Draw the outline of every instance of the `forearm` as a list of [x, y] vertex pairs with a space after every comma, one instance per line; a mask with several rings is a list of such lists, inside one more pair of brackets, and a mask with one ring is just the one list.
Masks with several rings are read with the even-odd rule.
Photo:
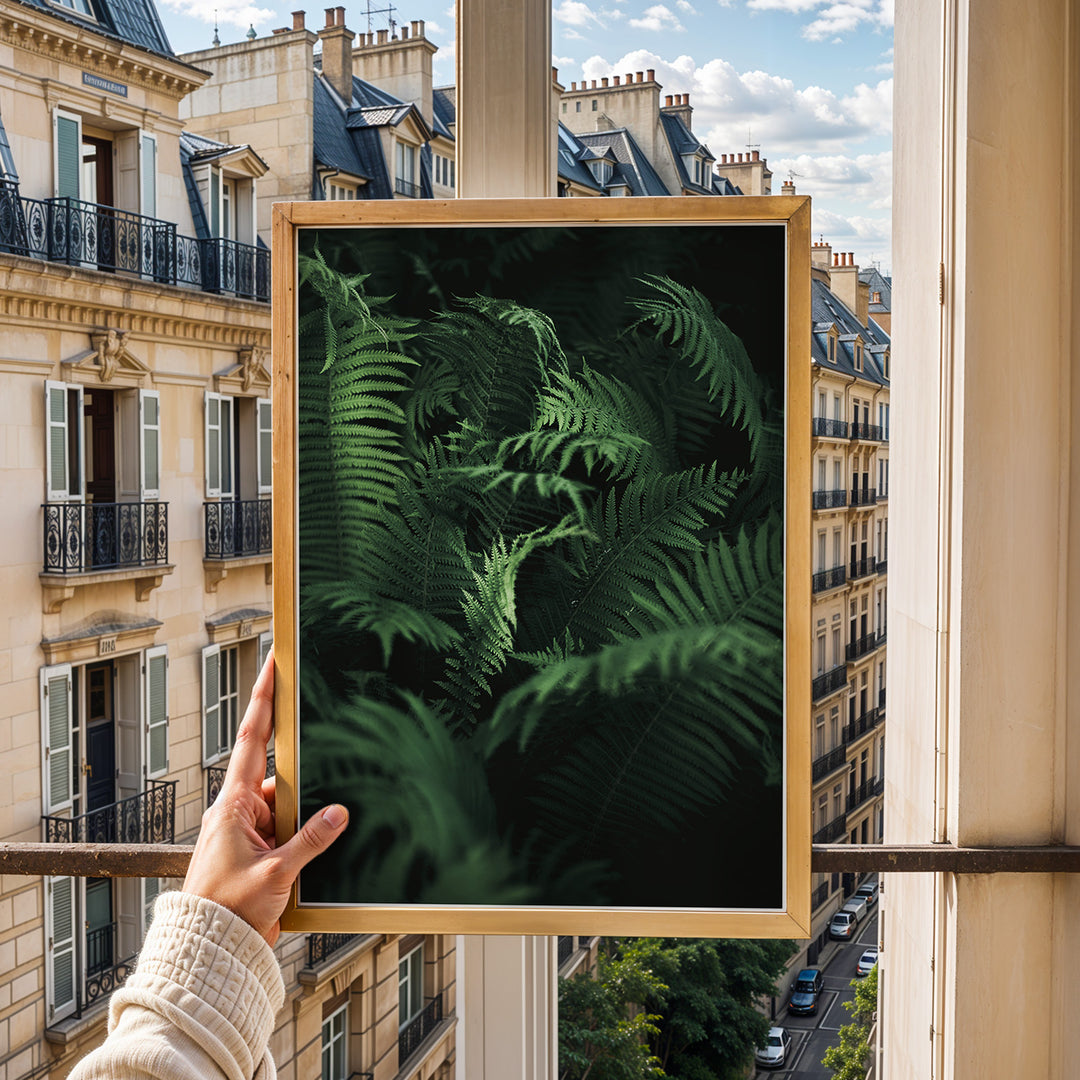
[[108, 1040], [74, 1068], [69, 1080], [219, 1080], [272, 1080], [276, 1073], [266, 1046], [285, 995], [276, 957], [261, 936], [244, 921], [218, 905], [190, 894], [162, 893], [135, 972], [111, 998]]

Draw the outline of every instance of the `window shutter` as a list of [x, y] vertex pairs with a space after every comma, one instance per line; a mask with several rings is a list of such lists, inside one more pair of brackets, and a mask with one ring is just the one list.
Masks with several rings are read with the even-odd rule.
[[145, 705], [145, 720], [147, 777], [153, 779], [164, 775], [168, 770], [168, 671], [167, 646], [163, 645], [147, 649], [144, 655], [146, 672], [144, 682], [146, 698]]
[[204, 767], [214, 764], [221, 756], [219, 742], [220, 694], [220, 647], [216, 645], [208, 645], [202, 651], [203, 732], [203, 742], [202, 763]]
[[45, 382], [46, 444], [46, 464], [47, 502], [64, 501], [70, 497], [70, 483], [68, 457], [69, 436], [68, 425], [68, 384], [50, 381]]
[[221, 177], [220, 170], [210, 167], [210, 227], [211, 237], [221, 237]]
[[161, 882], [158, 877], [141, 879], [142, 901], [142, 932], [144, 936], [147, 931], [153, 918], [155, 902], [161, 891]]
[[157, 151], [156, 136], [143, 132], [140, 138], [140, 199], [141, 213], [150, 217], [156, 217], [156, 163]]
[[160, 395], [158, 391], [140, 390], [139, 395], [140, 429], [140, 465], [141, 487], [140, 496], [143, 501], [160, 499]]
[[40, 669], [40, 691], [43, 753], [43, 814], [50, 815], [71, 808], [73, 804], [72, 721], [72, 677], [69, 663]]
[[75, 880], [70, 877], [47, 877], [45, 881], [45, 919], [47, 1024], [55, 1023], [74, 1012], [76, 1007], [76, 964], [75, 941], [76, 919], [76, 893]]
[[208, 392], [204, 394], [205, 404], [205, 440], [206, 495], [208, 498], [221, 497], [221, 478], [220, 467], [221, 451], [220, 447], [221, 431], [221, 399], [219, 394]]
[[54, 134], [55, 138], [54, 157], [55, 164], [54, 183], [56, 197], [70, 197], [77, 200], [80, 196], [81, 138], [81, 122], [79, 117], [63, 114], [56, 110], [54, 114]]
[[222, 497], [234, 497], [233, 468], [233, 398], [222, 395], [220, 399], [220, 488]]
[[272, 402], [268, 399], [258, 399], [257, 404], [258, 431], [257, 488], [259, 494], [269, 494], [272, 489]]

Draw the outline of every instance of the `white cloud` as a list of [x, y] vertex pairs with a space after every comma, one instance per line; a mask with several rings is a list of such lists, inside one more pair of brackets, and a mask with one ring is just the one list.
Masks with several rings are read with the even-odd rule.
[[452, 4], [447, 8], [445, 9], [444, 13], [446, 17], [452, 20], [456, 19], [456, 4]]
[[687, 14], [697, 14], [696, 10], [688, 0], [676, 0], [676, 7], [681, 11]]
[[578, 63], [576, 59], [568, 56], [564, 57], [557, 56], [553, 54], [552, 60], [553, 65], [561, 69], [567, 67], [574, 66]]
[[625, 12], [616, 8], [612, 9], [601, 9], [600, 13], [601, 19], [612, 20], [618, 21], [625, 17]]
[[887, 150], [877, 153], [851, 156], [843, 154], [803, 154], [773, 159], [770, 163], [776, 177], [793, 180], [798, 191], [818, 199], [857, 201], [870, 210], [888, 210], [891, 206], [892, 151]]
[[601, 20], [598, 15], [591, 10], [588, 5], [580, 0], [563, 0], [558, 6], [553, 8], [552, 14], [555, 20], [576, 27], [584, 27], [593, 22], [600, 24]]
[[442, 34], [447, 32], [445, 28], [439, 24], [430, 20], [425, 20], [425, 34], [429, 33]]
[[718, 0], [719, 6], [726, 8], [730, 8], [733, 4], [734, 0]]
[[747, 0], [747, 8], [752, 11], [778, 11], [797, 14], [812, 10], [821, 5], [822, 0]]
[[274, 10], [260, 8], [248, 3], [231, 0], [165, 0], [166, 7], [182, 15], [200, 20], [207, 25], [233, 26], [246, 30], [251, 26], [258, 28], [278, 15]]
[[658, 4], [650, 7], [645, 10], [642, 17], [630, 19], [629, 24], [632, 28], [655, 32], [659, 32], [664, 30], [681, 31], [685, 30], [675, 14], [663, 4]]
[[813, 42], [831, 39], [842, 42], [843, 36], [865, 25], [872, 29], [891, 28], [894, 23], [894, 0], [747, 0], [747, 10], [759, 12], [778, 12], [793, 15], [803, 15], [813, 12], [816, 16], [802, 28], [802, 35]]
[[562, 35], [564, 39], [571, 40], [585, 40], [584, 35], [571, 28], [566, 28]]

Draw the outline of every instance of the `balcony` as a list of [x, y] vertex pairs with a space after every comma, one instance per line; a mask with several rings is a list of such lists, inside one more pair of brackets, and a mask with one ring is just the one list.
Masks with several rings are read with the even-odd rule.
[[812, 700], [816, 701], [827, 696], [846, 685], [846, 664], [841, 664], [816, 677], [812, 681]]
[[852, 440], [873, 441], [881, 441], [882, 437], [882, 430], [880, 426], [863, 423], [853, 422], [850, 427], [850, 437]]
[[265, 302], [269, 300], [270, 274], [270, 250], [222, 238], [201, 239], [179, 235], [176, 224], [130, 211], [66, 197], [35, 199], [20, 195], [16, 184], [6, 183], [0, 186], [0, 251], [89, 269], [128, 274], [163, 284], [187, 286], [214, 293], [228, 293]]
[[113, 843], [136, 844], [174, 843], [175, 828], [176, 781], [151, 780], [149, 790], [75, 817], [43, 816], [46, 843]]
[[841, 814], [815, 833], [812, 839], [813, 844], [825, 844], [834, 842], [846, 835], [846, 814]]
[[812, 436], [845, 439], [849, 438], [849, 426], [847, 421], [835, 419], [829, 419], [822, 417], [813, 417], [812, 422]]
[[[207, 810], [214, 803], [219, 794], [225, 778], [227, 767], [212, 766], [207, 768], [207, 793], [206, 806]], [[264, 778], [269, 778], [275, 775], [275, 754], [271, 751], [267, 755], [267, 761]]]
[[842, 740], [845, 746], [856, 740], [877, 726], [885, 716], [879, 708], [875, 707], [865, 712], [859, 717], [845, 725], [842, 734]]
[[812, 592], [815, 593], [824, 591], [844, 585], [846, 581], [846, 567], [841, 565], [830, 569], [817, 572], [812, 575]]
[[883, 575], [887, 573], [887, 559], [878, 559], [876, 562], [876, 574]]
[[815, 911], [825, 904], [831, 894], [832, 890], [828, 881], [826, 881], [819, 886], [812, 892], [811, 899], [811, 910]]
[[812, 510], [842, 508], [847, 505], [847, 492], [843, 489], [812, 491]]
[[575, 948], [575, 939], [573, 935], [568, 936], [559, 936], [557, 945], [558, 951], [557, 964], [560, 969], [571, 956]]
[[418, 199], [421, 198], [421, 187], [416, 184], [399, 177], [395, 179], [395, 193], [406, 197]]
[[271, 553], [272, 543], [271, 500], [267, 499], [204, 502], [205, 559], [220, 560], [249, 557]]
[[125, 982], [127, 977], [134, 971], [138, 956], [134, 955], [119, 960], [115, 954], [119, 939], [117, 921], [86, 932], [86, 962], [84, 978], [76, 996], [76, 1006], [75, 1017], [80, 1019], [86, 1010], [105, 998]]
[[319, 933], [308, 935], [308, 946], [307, 967], [314, 967], [324, 962], [337, 952], [356, 940], [357, 935], [340, 933], [334, 934]]
[[846, 745], [840, 745], [815, 759], [812, 764], [812, 781], [816, 783], [846, 763]]
[[851, 812], [883, 792], [883, 778], [875, 778], [871, 777], [864, 781], [852, 792], [847, 797], [847, 813]]
[[875, 557], [870, 556], [857, 560], [853, 560], [850, 565], [850, 580], [855, 581], [855, 580], [875, 574], [877, 565]]
[[443, 1019], [441, 993], [430, 1000], [425, 1007], [400, 1030], [398, 1038], [398, 1067], [400, 1072], [405, 1064], [420, 1047], [425, 1040]]
[[882, 718], [884, 718], [886, 703], [886, 688], [882, 688], [879, 692], [879, 700], [878, 707], [882, 715]]
[[850, 505], [854, 507], [859, 506], [872, 506], [876, 504], [877, 500], [877, 492], [875, 488], [862, 487], [861, 489], [853, 488], [851, 494]]
[[77, 574], [95, 571], [162, 566], [168, 564], [168, 502], [125, 502], [121, 503], [44, 503], [44, 572], [48, 574]]
[[845, 651], [845, 658], [849, 663], [871, 653], [880, 643], [877, 633], [871, 632], [863, 635], [847, 645]]

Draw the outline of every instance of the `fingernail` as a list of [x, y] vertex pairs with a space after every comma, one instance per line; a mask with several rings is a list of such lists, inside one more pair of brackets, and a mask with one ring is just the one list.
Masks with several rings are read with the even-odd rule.
[[323, 813], [323, 819], [328, 826], [334, 829], [341, 827], [347, 820], [348, 814], [344, 807], [335, 804], [328, 807]]

